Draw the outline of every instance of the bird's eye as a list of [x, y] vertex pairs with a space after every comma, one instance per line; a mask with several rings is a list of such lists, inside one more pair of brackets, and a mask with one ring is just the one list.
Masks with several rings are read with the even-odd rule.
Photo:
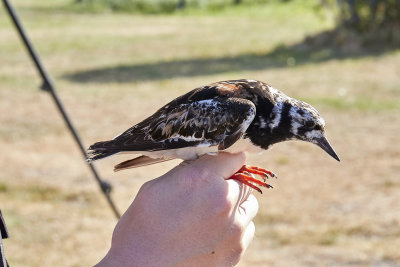
[[311, 128], [315, 127], [315, 122], [311, 121], [307, 121], [305, 124], [306, 129], [307, 128]]

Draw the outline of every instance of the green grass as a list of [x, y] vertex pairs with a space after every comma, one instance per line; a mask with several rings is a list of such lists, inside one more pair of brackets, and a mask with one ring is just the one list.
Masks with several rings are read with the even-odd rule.
[[317, 12], [320, 8], [319, 4], [314, 1], [309, 0], [303, 1], [299, 0], [283, 1], [277, 0], [251, 1], [243, 1], [238, 5], [233, 5], [231, 0], [207, 1], [187, 1], [187, 6], [183, 9], [177, 9], [177, 1], [169, 0], [148, 1], [140, 0], [132, 1], [134, 0], [84, 0], [79, 3], [72, 0], [68, 5], [53, 5], [53, 7], [43, 4], [40, 8], [44, 9], [57, 7], [59, 11], [67, 11], [85, 13], [107, 13], [111, 12], [139, 14], [164, 14], [171, 15], [194, 16], [214, 15], [215, 16], [231, 16], [264, 17], [278, 17], [299, 16], [303, 14], [302, 19], [306, 18], [311, 11]]
[[331, 246], [335, 244], [336, 244], [340, 234], [340, 229], [329, 229], [329, 230], [321, 234], [320, 238], [318, 242], [320, 245], [327, 246]]
[[400, 103], [399, 99], [387, 99], [373, 98], [362, 96], [357, 97], [349, 97], [351, 98], [343, 97], [335, 97], [313, 98], [309, 98], [304, 101], [308, 102], [313, 105], [317, 105], [326, 108], [341, 111], [350, 111], [373, 112], [381, 112], [400, 111]]
[[[194, 20], [190, 10], [187, 14], [171, 16], [149, 16], [122, 14], [94, 14], [86, 13], [76, 14], [68, 10], [69, 1], [45, 1], [38, 4], [33, 1], [16, 1], [16, 6], [29, 35], [43, 59], [46, 67], [50, 68], [53, 75], [72, 74], [81, 70], [109, 68], [117, 75], [127, 76], [143, 80], [166, 79], [176, 76], [205, 75], [224, 73], [233, 73], [247, 69], [252, 70], [263, 69], [269, 66], [287, 67], [287, 58], [297, 56], [289, 51], [274, 50], [277, 46], [301, 40], [306, 32], [314, 32], [332, 25], [330, 21], [319, 18], [310, 7], [312, 2], [293, 1], [288, 4], [281, 4], [274, 2], [270, 5], [257, 5], [230, 7], [219, 13], [197, 13], [198, 19]], [[14, 33], [7, 16], [0, 16], [0, 35], [8, 41], [1, 44], [3, 59], [16, 68], [21, 68], [21, 63], [29, 60], [19, 39]], [[10, 79], [8, 68], [2, 72], [1, 80], [6, 81]], [[59, 12], [53, 12], [54, 8], [65, 7]], [[109, 73], [100, 73], [99, 77], [108, 77]], [[32, 69], [28, 74], [37, 75]], [[293, 30], [287, 31], [288, 26]], [[282, 28], [276, 32], [275, 28]], [[253, 15], [257, 11], [259, 15]]]
[[7, 184], [2, 182], [1, 184], [0, 182], [0, 193], [4, 193], [8, 191], [8, 187]]

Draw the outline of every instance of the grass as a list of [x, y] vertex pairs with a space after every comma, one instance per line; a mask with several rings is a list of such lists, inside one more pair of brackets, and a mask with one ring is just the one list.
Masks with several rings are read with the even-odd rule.
[[376, 99], [365, 97], [360, 96], [360, 97], [349, 99], [345, 97], [336, 97], [316, 98], [312, 98], [304, 100], [314, 105], [317, 105], [321, 107], [326, 107], [330, 109], [336, 110], [351, 111], [353, 110], [365, 112], [380, 112], [384, 111], [388, 112], [392, 111], [393, 112], [400, 110], [400, 102], [396, 99]]
[[8, 194], [6, 196], [16, 200], [20, 200], [24, 202], [63, 202], [67, 201], [72, 202], [84, 202], [88, 203], [92, 202], [94, 203], [96, 198], [92, 192], [80, 192], [72, 191], [70, 192], [62, 190], [59, 187], [42, 185], [30, 185], [26, 186], [24, 185], [8, 184], [2, 183], [0, 186], [0, 193]]
[[0, 183], [0, 192], [3, 192], [1, 193], [6, 192], [8, 191], [8, 187], [7, 184], [3, 183]]
[[[278, 143], [269, 153], [248, 156], [248, 163], [269, 168], [278, 174], [279, 180], [273, 181], [274, 189], [257, 196], [261, 209], [255, 219], [256, 237], [240, 266], [369, 266], [373, 265], [396, 266], [400, 261], [399, 210], [395, 208], [400, 199], [398, 151], [400, 116], [400, 53], [399, 49], [368, 52], [342, 52], [330, 47], [307, 46], [306, 36], [317, 36], [322, 31], [332, 28], [333, 22], [314, 12], [314, 1], [273, 2], [269, 5], [243, 5], [210, 11], [191, 9], [171, 14], [145, 16], [139, 14], [75, 11], [68, 0], [45, 1], [15, 0], [15, 4], [30, 36], [56, 84], [59, 94], [86, 146], [93, 142], [110, 138], [147, 116], [174, 97], [198, 86], [220, 80], [243, 78], [264, 80], [289, 95], [308, 101], [318, 109], [327, 123], [326, 135], [343, 161], [339, 164], [330, 159], [318, 147], [300, 142]], [[0, 146], [4, 152], [0, 154], [0, 203], [12, 236], [4, 242], [11, 266], [80, 266], [95, 264], [107, 251], [115, 221], [78, 150], [47, 93], [39, 90], [41, 82], [5, 12], [2, 8], [0, 14], [0, 85]], [[100, 162], [96, 165], [102, 176], [114, 186], [113, 195], [119, 208], [123, 210], [128, 206], [143, 183], [162, 174], [174, 166], [176, 162], [114, 174], [111, 166], [125, 158], [119, 157]]]

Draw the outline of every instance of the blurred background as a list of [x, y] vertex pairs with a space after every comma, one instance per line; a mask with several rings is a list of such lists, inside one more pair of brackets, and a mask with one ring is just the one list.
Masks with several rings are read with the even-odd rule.
[[[400, 2], [395, 0], [378, 1], [280, 0], [75, 0], [14, 0], [14, 4], [46, 67], [54, 80], [60, 96], [86, 146], [96, 141], [109, 139], [151, 114], [159, 107], [179, 95], [199, 86], [221, 80], [247, 78], [264, 81], [292, 96], [310, 103], [320, 111], [327, 123], [327, 137], [342, 160], [339, 164], [317, 147], [301, 142], [288, 142], [275, 145], [272, 150], [261, 155], [249, 155], [247, 163], [270, 169], [279, 175], [279, 179], [271, 182], [275, 188], [256, 195], [260, 203], [260, 211], [256, 218], [256, 237], [239, 266], [400, 266]], [[4, 242], [6, 254], [11, 266], [89, 266], [98, 262], [107, 252], [116, 220], [100, 191], [48, 93], [40, 90], [41, 81], [4, 8], [0, 8], [0, 205], [12, 237]], [[113, 166], [127, 157], [118, 156], [95, 163], [103, 177], [113, 185], [112, 195], [121, 211], [126, 209], [143, 183], [161, 175], [180, 162], [172, 161], [154, 166], [113, 173]]]

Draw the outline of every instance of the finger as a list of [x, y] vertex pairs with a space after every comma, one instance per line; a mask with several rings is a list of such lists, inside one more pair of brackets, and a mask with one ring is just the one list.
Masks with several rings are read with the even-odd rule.
[[[226, 179], [232, 176], [236, 171], [242, 167], [245, 161], [245, 155], [243, 152], [234, 154], [221, 152], [216, 155], [206, 155], [202, 156], [198, 159], [193, 161], [185, 161], [180, 164], [168, 172], [166, 175], [174, 175], [181, 172], [184, 168], [189, 173], [194, 174], [198, 177], [200, 176], [206, 178], [207, 176], [214, 177], [221, 177]], [[164, 175], [158, 178], [161, 178], [161, 180]]]
[[194, 167], [207, 168], [208, 172], [213, 173], [226, 179], [232, 176], [236, 171], [242, 167], [245, 161], [245, 153], [230, 154], [232, 153], [217, 153], [219, 154], [214, 156], [208, 155], [203, 156], [194, 162]]
[[250, 195], [254, 190], [254, 189], [246, 185], [242, 184], [241, 190], [242, 188], [241, 196], [239, 202], [239, 204], [241, 204], [245, 201], [247, 200]]
[[232, 212], [233, 216], [236, 212], [234, 211], [238, 208], [241, 197], [243, 193], [242, 194], [243, 189], [243, 185], [239, 182], [235, 180], [230, 180], [232, 179], [223, 181], [228, 185], [227, 195], [227, 199], [232, 203], [232, 207], [233, 207]]
[[241, 204], [239, 204], [237, 211], [239, 218], [245, 226], [249, 225], [256, 215], [258, 211], [259, 207], [258, 201], [257, 201], [256, 197], [252, 194], [250, 194], [248, 198], [244, 200]]
[[254, 237], [255, 231], [255, 225], [253, 221], [252, 220], [246, 228], [242, 238], [242, 245], [244, 249], [244, 251], [248, 248], [250, 244]]

